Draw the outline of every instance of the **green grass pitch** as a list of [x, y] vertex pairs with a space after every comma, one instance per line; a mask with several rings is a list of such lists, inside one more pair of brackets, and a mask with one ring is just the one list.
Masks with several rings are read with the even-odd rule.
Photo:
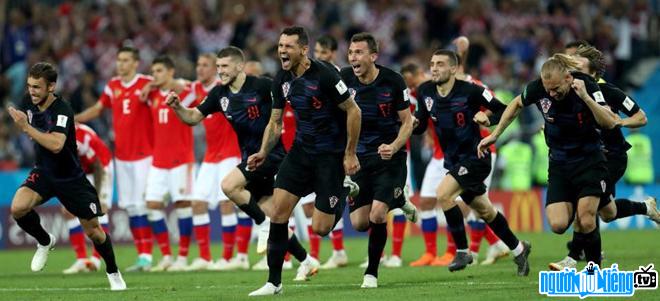
[[[386, 300], [515, 300], [548, 299], [538, 294], [538, 271], [547, 269], [548, 262], [563, 258], [566, 252], [565, 245], [568, 235], [561, 236], [548, 233], [522, 234], [521, 238], [531, 241], [533, 246], [530, 259], [532, 270], [529, 277], [517, 277], [511, 259], [502, 259], [492, 266], [474, 266], [452, 274], [445, 268], [426, 267], [420, 268], [407, 267], [407, 263], [417, 258], [423, 250], [422, 237], [407, 237], [403, 251], [404, 267], [395, 269], [381, 267], [379, 274], [379, 288], [368, 290], [360, 289], [363, 270], [357, 266], [365, 259], [367, 242], [366, 238], [348, 238], [345, 243], [350, 262], [348, 267], [328, 271], [322, 270], [307, 283], [293, 283], [295, 269], [283, 272], [284, 294], [274, 297], [289, 300]], [[67, 247], [60, 247], [53, 251], [44, 272], [30, 273], [29, 266], [33, 250], [0, 251], [0, 300], [159, 300], [237, 300], [248, 299], [247, 294], [265, 283], [268, 273], [261, 271], [150, 273], [123, 273], [129, 289], [123, 292], [110, 292], [105, 274], [100, 272], [65, 276], [60, 272], [73, 262], [73, 252]], [[634, 270], [649, 263], [660, 264], [660, 234], [655, 230], [640, 231], [610, 231], [602, 234], [605, 253], [605, 266], [615, 262], [619, 264], [619, 270]], [[120, 268], [130, 265], [135, 260], [135, 250], [130, 246], [118, 246], [115, 250]], [[633, 299], [644, 300], [660, 300], [660, 291], [637, 291]], [[326, 239], [322, 242], [321, 259], [325, 261], [331, 250], [330, 242]], [[215, 256], [220, 254], [221, 245], [214, 245], [212, 250]], [[438, 249], [444, 250], [444, 237], [440, 235]], [[480, 259], [484, 259], [487, 245], [483, 242]], [[251, 254], [252, 264], [259, 259], [255, 254]], [[190, 255], [196, 256], [197, 250], [192, 246]], [[391, 250], [388, 242], [386, 253]]]

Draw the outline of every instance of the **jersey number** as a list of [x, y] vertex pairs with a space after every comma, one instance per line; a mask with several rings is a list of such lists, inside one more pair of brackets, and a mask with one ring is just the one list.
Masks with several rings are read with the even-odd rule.
[[391, 103], [382, 103], [378, 104], [380, 111], [383, 117], [387, 117], [390, 116], [391, 108]]
[[167, 108], [162, 108], [158, 110], [158, 122], [161, 124], [167, 124], [168, 122], [168, 117], [169, 109]]
[[130, 103], [130, 99], [123, 99], [122, 102], [122, 112], [125, 116], [126, 115], [130, 114], [130, 106], [129, 108]]
[[247, 108], [248, 116], [249, 119], [252, 120], [256, 119], [260, 116], [260, 112], [258, 106], [256, 105], [252, 105]]
[[465, 117], [463, 112], [457, 112], [455, 115], [456, 122], [457, 126], [461, 127], [465, 126]]

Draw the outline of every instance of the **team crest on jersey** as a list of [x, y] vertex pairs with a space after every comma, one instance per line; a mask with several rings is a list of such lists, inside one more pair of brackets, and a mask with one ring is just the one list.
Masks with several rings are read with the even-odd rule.
[[119, 97], [121, 93], [121, 89], [115, 89], [113, 92], [115, 98]]
[[28, 123], [32, 124], [32, 122], [33, 114], [31, 110], [27, 110]]
[[544, 114], [547, 114], [552, 104], [552, 103], [548, 98], [544, 98], [540, 100], [541, 107]]
[[221, 106], [222, 110], [226, 112], [228, 108], [229, 100], [227, 97], [222, 97], [220, 101]]
[[352, 98], [355, 99], [356, 94], [356, 90], [352, 88], [349, 88], [349, 92]]
[[433, 104], [433, 99], [430, 97], [426, 97], [425, 100], [425, 104], [428, 111], [431, 111]]
[[282, 90], [284, 97], [288, 96], [288, 95], [290, 88], [290, 83], [288, 82], [286, 82], [282, 84]]
[[468, 174], [468, 171], [466, 167], [462, 166], [459, 168], [458, 175], [461, 176]]
[[607, 185], [605, 181], [606, 180], [602, 180], [600, 181], [601, 187], [603, 192], [606, 192]]
[[339, 200], [337, 196], [332, 196], [329, 198], [329, 202], [330, 208], [334, 208], [337, 204]]
[[403, 191], [401, 187], [396, 187], [394, 190], [394, 198], [398, 198], [402, 195]]
[[95, 203], [91, 203], [89, 207], [93, 214], [97, 214], [97, 207]]

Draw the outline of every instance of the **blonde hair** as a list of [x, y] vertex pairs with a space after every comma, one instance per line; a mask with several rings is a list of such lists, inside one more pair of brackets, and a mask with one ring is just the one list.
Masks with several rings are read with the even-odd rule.
[[589, 63], [588, 67], [590, 73], [595, 73], [596, 80], [600, 79], [604, 74], [606, 68], [604, 57], [601, 51], [594, 47], [590, 45], [581, 45], [576, 49], [575, 55], [588, 59]]
[[541, 70], [541, 76], [544, 80], [550, 78], [553, 74], [557, 73], [564, 74], [574, 70], [578, 70], [579, 63], [576, 59], [571, 56], [564, 54], [560, 53], [556, 53], [551, 57], [542, 65]]

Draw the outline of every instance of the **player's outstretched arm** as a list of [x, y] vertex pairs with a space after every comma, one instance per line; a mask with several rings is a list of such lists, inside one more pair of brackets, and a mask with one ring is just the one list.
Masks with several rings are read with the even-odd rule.
[[252, 170], [256, 168], [262, 164], [270, 151], [275, 147], [280, 139], [281, 134], [283, 125], [282, 116], [283, 109], [279, 109], [273, 108], [271, 114], [269, 122], [264, 131], [261, 147], [258, 153], [252, 155], [248, 157], [247, 164], [248, 169]]
[[62, 133], [57, 132], [53, 132], [45, 133], [40, 131], [33, 127], [28, 123], [27, 116], [25, 113], [12, 107], [9, 107], [8, 111], [10, 115], [18, 127], [36, 142], [45, 148], [54, 153], [59, 153], [63, 149], [66, 139], [66, 135]]
[[173, 109], [179, 119], [183, 122], [189, 125], [193, 126], [197, 124], [203, 120], [204, 116], [198, 108], [187, 108], [181, 105], [181, 100], [178, 95], [178, 94], [172, 91], [168, 95], [165, 101], [167, 105]]
[[344, 162], [345, 173], [348, 175], [354, 175], [360, 168], [356, 153], [357, 145], [361, 129], [361, 110], [355, 102], [352, 96], [346, 100], [339, 104], [339, 108], [343, 110], [347, 113], [347, 143], [345, 151]]
[[503, 112], [498, 124], [494, 131], [489, 135], [481, 140], [478, 146], [477, 152], [480, 158], [484, 157], [489, 146], [495, 143], [499, 137], [503, 132], [519, 114], [523, 107], [522, 100], [521, 96], [519, 95], [512, 100]]
[[78, 114], [74, 115], [74, 120], [77, 122], [85, 123], [100, 116], [104, 108], [103, 104], [99, 101], [92, 106], [88, 108], [82, 112]]

